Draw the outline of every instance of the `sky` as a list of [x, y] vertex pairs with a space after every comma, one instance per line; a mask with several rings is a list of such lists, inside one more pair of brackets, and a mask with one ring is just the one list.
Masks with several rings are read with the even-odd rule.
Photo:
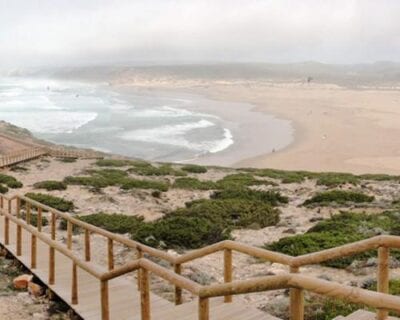
[[95, 65], [101, 64], [110, 65], [143, 63], [265, 62], [282, 63], [309, 61], [317, 61], [325, 63], [366, 63], [378, 61], [400, 61], [400, 0], [201, 0], [0, 0], [0, 67]]

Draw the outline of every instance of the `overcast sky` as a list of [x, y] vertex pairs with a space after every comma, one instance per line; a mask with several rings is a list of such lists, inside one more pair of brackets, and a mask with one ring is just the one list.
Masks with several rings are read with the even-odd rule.
[[213, 61], [253, 61], [278, 62], [317, 61], [331, 63], [351, 63], [387, 60], [400, 61], [400, 0], [394, 0], [197, 0], [0, 0], [0, 65], [15, 67], [49, 65], [121, 64], [142, 61], [198, 62]]

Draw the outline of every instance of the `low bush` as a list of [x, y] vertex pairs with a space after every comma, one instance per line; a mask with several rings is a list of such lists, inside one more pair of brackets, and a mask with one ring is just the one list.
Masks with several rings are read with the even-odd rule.
[[207, 168], [204, 166], [189, 164], [184, 166], [180, 169], [187, 172], [200, 174], [201, 173], [205, 173], [207, 172]]
[[127, 190], [135, 188], [149, 189], [153, 189], [161, 191], [167, 191], [169, 186], [167, 182], [152, 180], [142, 180], [131, 178], [129, 177], [127, 172], [122, 170], [116, 169], [103, 169], [101, 170], [89, 170], [88, 173], [92, 176], [79, 176], [75, 177], [71, 176], [65, 178], [64, 181], [65, 183], [75, 185], [81, 185], [93, 187], [98, 189], [103, 188], [109, 186], [120, 186], [121, 189]]
[[99, 213], [95, 213], [97, 214], [85, 215], [79, 217], [80, 220], [91, 224], [98, 227], [102, 228], [111, 232], [123, 234], [131, 232], [136, 229], [142, 224], [144, 219], [142, 217], [130, 216], [122, 214], [115, 214]]
[[306, 178], [314, 178], [315, 174], [310, 172], [304, 171], [289, 171], [273, 169], [247, 169], [251, 171], [256, 175], [262, 177], [269, 177], [269, 178], [281, 180], [282, 183], [299, 183], [303, 182]]
[[400, 179], [400, 177], [399, 176], [395, 176], [384, 174], [362, 174], [364, 175], [359, 175], [358, 177], [363, 180], [382, 181], [399, 181]]
[[217, 184], [215, 182], [211, 181], [202, 181], [196, 178], [188, 177], [182, 177], [184, 178], [180, 178], [176, 179], [173, 185], [173, 188], [183, 189], [194, 190], [210, 190], [215, 189], [217, 188]]
[[75, 208], [73, 202], [58, 197], [40, 193], [26, 193], [25, 196], [31, 199], [36, 201], [63, 212], [71, 211]]
[[318, 193], [311, 198], [306, 200], [302, 205], [310, 205], [314, 204], [323, 205], [329, 205], [333, 203], [341, 204], [352, 203], [366, 203], [374, 201], [374, 197], [359, 192], [342, 190], [333, 190], [331, 191], [327, 191]]
[[136, 166], [135, 166], [129, 169], [129, 172], [131, 172], [135, 173], [139, 175], [148, 176], [165, 176], [169, 175], [176, 176], [183, 176], [187, 175], [187, 173], [181, 170], [174, 169], [171, 165], [166, 164], [158, 166], [154, 166], [150, 164], [146, 164], [148, 165]]
[[350, 303], [344, 300], [342, 300], [312, 295], [311, 298], [307, 299], [305, 307], [305, 320], [330, 320], [335, 318], [339, 316], [347, 316], [351, 314], [360, 309], [364, 309], [365, 305]]
[[121, 167], [128, 166], [132, 164], [132, 161], [130, 160], [111, 159], [110, 159], [98, 159], [95, 164], [98, 166], [105, 167]]
[[[311, 253], [357, 241], [381, 234], [394, 234], [396, 227], [400, 225], [400, 213], [396, 212], [387, 212], [376, 215], [368, 215], [364, 213], [359, 213], [343, 212], [328, 219], [320, 222], [308, 230], [305, 234], [286, 237], [265, 246], [268, 250], [276, 251], [295, 256]], [[363, 253], [357, 255], [329, 261], [325, 263], [328, 266], [339, 268], [344, 268], [348, 266], [355, 260], [365, 260], [376, 255], [376, 250]], [[400, 257], [399, 250], [392, 250], [393, 257]]]
[[268, 204], [260, 201], [250, 201], [235, 199], [225, 199], [223, 200], [199, 200], [188, 203], [186, 208], [181, 208], [168, 214], [162, 218], [153, 222], [141, 224], [137, 229], [132, 232], [133, 239], [155, 247], [162, 247], [185, 248], [190, 249], [197, 248], [230, 238], [230, 233], [233, 228], [239, 228], [243, 227], [252, 228], [257, 228], [275, 225], [279, 220], [279, 211]]
[[3, 194], [7, 193], [9, 190], [6, 186], [2, 185], [0, 185], [0, 193]]
[[136, 189], [136, 188], [143, 189], [152, 189], [164, 192], [168, 191], [170, 185], [166, 182], [151, 180], [142, 180], [130, 178], [125, 180], [121, 186], [121, 189], [125, 190]]
[[215, 191], [211, 196], [211, 198], [216, 199], [235, 199], [252, 200], [259, 201], [271, 204], [272, 206], [276, 206], [284, 203], [288, 203], [288, 197], [282, 196], [280, 192], [275, 190], [263, 191], [254, 190], [246, 188], [236, 188], [234, 189], [227, 189], [220, 191]]
[[346, 184], [350, 184], [355, 185], [359, 184], [360, 180], [360, 178], [359, 177], [352, 174], [346, 173], [331, 173], [327, 172], [329, 173], [319, 173], [318, 176], [317, 181], [317, 185], [323, 185], [329, 187], [335, 187], [340, 186]]
[[230, 230], [222, 228], [222, 226], [214, 223], [203, 217], [175, 215], [169, 215], [154, 222], [142, 224], [137, 229], [132, 232], [131, 237], [132, 239], [143, 243], [153, 247], [176, 248], [180, 248], [193, 249], [224, 240], [229, 239], [230, 235]]
[[249, 186], [260, 185], [275, 185], [274, 183], [269, 181], [256, 179], [254, 176], [248, 173], [239, 173], [235, 174], [231, 174], [226, 176], [217, 182], [217, 185], [218, 189], [227, 189], [240, 188]]
[[4, 174], [0, 174], [0, 184], [3, 184], [9, 187], [10, 188], [20, 188], [24, 185], [22, 183], [15, 178], [11, 176]]
[[[37, 227], [38, 221], [38, 217], [36, 213], [31, 213], [30, 218], [30, 225]], [[47, 226], [48, 224], [48, 219], [44, 216], [42, 216], [42, 226]], [[23, 219], [26, 219], [26, 213], [23, 213], [22, 216]]]
[[71, 157], [65, 157], [61, 158], [57, 158], [57, 161], [65, 163], [73, 163], [77, 161], [77, 158]]
[[44, 181], [38, 182], [33, 185], [35, 189], [46, 189], [47, 191], [58, 190], [66, 190], [67, 188], [67, 184], [61, 181], [50, 180], [46, 180]]

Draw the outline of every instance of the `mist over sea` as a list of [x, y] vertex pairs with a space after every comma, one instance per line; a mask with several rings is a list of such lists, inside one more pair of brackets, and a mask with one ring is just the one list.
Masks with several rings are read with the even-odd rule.
[[[173, 95], [155, 91], [118, 91], [106, 84], [91, 84], [84, 82], [29, 78], [0, 78], [0, 119], [30, 130], [35, 136], [52, 142], [97, 150], [156, 161], [186, 161], [197, 162], [204, 158], [221, 154], [229, 158], [229, 150], [235, 151], [236, 136], [240, 131], [240, 125], [228, 117], [221, 117], [221, 110], [226, 109], [226, 104], [191, 95]], [[283, 131], [284, 137], [280, 134], [275, 147], [267, 144], [268, 149], [264, 153], [287, 145], [291, 139], [290, 123], [267, 116], [265, 125]], [[257, 154], [248, 154], [244, 151], [243, 157]]]

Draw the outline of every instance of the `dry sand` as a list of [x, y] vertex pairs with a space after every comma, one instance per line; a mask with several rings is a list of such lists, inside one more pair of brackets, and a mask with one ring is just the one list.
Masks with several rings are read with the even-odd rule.
[[[386, 88], [371, 88], [363, 87], [358, 89], [341, 87], [337, 85], [315, 83], [307, 84], [296, 81], [289, 83], [276, 83], [269, 81], [225, 81], [154, 79], [145, 81], [139, 78], [120, 78], [114, 85], [147, 88], [160, 88], [174, 91], [200, 94], [212, 99], [235, 102], [246, 102], [254, 105], [253, 111], [271, 114], [283, 119], [291, 120], [295, 130], [293, 143], [282, 150], [239, 161], [235, 166], [263, 167], [317, 171], [335, 171], [359, 173], [381, 173], [400, 174], [400, 91], [394, 87]], [[253, 139], [259, 143], [263, 143], [263, 137], [254, 135]], [[227, 114], [232, 111], [227, 109]]]

